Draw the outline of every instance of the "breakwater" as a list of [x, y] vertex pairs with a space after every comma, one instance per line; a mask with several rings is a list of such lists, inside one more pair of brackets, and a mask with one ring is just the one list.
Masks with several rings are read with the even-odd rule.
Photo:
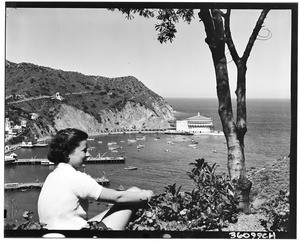
[[[42, 187], [44, 183], [42, 182], [29, 182], [27, 183], [5, 183], [4, 186], [5, 191], [8, 190], [24, 190], [38, 188], [38, 189]], [[105, 186], [109, 185], [110, 181], [106, 178], [95, 178], [98, 184]]]
[[[4, 164], [6, 165], [54, 165], [54, 163], [49, 161], [48, 159], [42, 158], [29, 158], [27, 159], [17, 159], [14, 161], [7, 163]], [[125, 158], [120, 156], [121, 157], [89, 157], [85, 162], [85, 164], [89, 164], [106, 163], [125, 163]]]

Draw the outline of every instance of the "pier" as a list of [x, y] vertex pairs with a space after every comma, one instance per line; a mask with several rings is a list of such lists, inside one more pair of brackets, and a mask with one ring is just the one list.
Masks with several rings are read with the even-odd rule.
[[[14, 161], [13, 162], [5, 163], [5, 165], [54, 165], [54, 163], [49, 161], [48, 159], [42, 158], [31, 158], [29, 159], [17, 159]], [[92, 164], [111, 163], [125, 163], [125, 158], [123, 157], [88, 157], [84, 163], [85, 164]]]
[[84, 163], [84, 164], [101, 163], [125, 163], [125, 158], [123, 157], [88, 157]]
[[[40, 189], [43, 185], [45, 183], [41, 182], [30, 182], [26, 183], [5, 183], [4, 186], [5, 191], [10, 190], [24, 190], [33, 189], [35, 188]], [[108, 179], [104, 178], [96, 178], [94, 179], [98, 182], [97, 183], [103, 186], [108, 186], [110, 182]]]
[[26, 165], [54, 165], [54, 163], [49, 161], [48, 159], [41, 159], [35, 158], [31, 158], [29, 159], [17, 159], [14, 161], [10, 163], [5, 164], [8, 165], [17, 165], [21, 164]]

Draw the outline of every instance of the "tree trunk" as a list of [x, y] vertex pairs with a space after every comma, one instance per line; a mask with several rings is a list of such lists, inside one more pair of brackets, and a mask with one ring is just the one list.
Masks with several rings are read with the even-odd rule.
[[[219, 104], [218, 112], [222, 123], [222, 126], [227, 143], [228, 153], [228, 157], [227, 164], [230, 178], [232, 182], [237, 185], [236, 189], [242, 192], [242, 196], [241, 206], [246, 214], [249, 212], [249, 195], [252, 183], [246, 178], [246, 172], [244, 152], [244, 133], [240, 131], [234, 121], [232, 109], [229, 81], [227, 66], [227, 62], [225, 54], [225, 44], [224, 29], [221, 11], [217, 9], [210, 10], [208, 9], [201, 9], [199, 16], [204, 24], [207, 37], [205, 41], [208, 44], [211, 51], [214, 64], [217, 86], [217, 93]], [[238, 104], [246, 108], [245, 103], [241, 102]], [[240, 119], [241, 123], [237, 125], [243, 128], [242, 119]], [[242, 86], [237, 88], [237, 92], [244, 87]], [[246, 115], [240, 114], [241, 118]], [[243, 111], [243, 109], [239, 109], [238, 110]]]

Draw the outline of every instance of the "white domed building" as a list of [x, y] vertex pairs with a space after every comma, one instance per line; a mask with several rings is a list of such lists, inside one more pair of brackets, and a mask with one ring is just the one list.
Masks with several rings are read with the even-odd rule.
[[201, 113], [199, 111], [198, 114], [195, 116], [188, 118], [185, 120], [180, 120], [176, 121], [176, 130], [180, 132], [187, 132], [196, 134], [199, 133], [210, 133], [214, 132], [214, 128], [213, 121], [211, 118], [205, 117], [199, 114]]

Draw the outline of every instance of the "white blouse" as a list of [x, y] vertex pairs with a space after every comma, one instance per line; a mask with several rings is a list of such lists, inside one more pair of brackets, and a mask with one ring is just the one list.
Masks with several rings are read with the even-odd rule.
[[85, 226], [88, 218], [88, 199], [92, 198], [96, 200], [99, 198], [103, 187], [96, 182], [92, 177], [82, 172], [75, 170], [71, 165], [64, 163], [60, 163], [54, 171], [49, 174], [41, 190], [38, 201], [38, 212], [40, 223], [46, 224], [45, 228], [50, 229], [75, 230], [80, 229]]

